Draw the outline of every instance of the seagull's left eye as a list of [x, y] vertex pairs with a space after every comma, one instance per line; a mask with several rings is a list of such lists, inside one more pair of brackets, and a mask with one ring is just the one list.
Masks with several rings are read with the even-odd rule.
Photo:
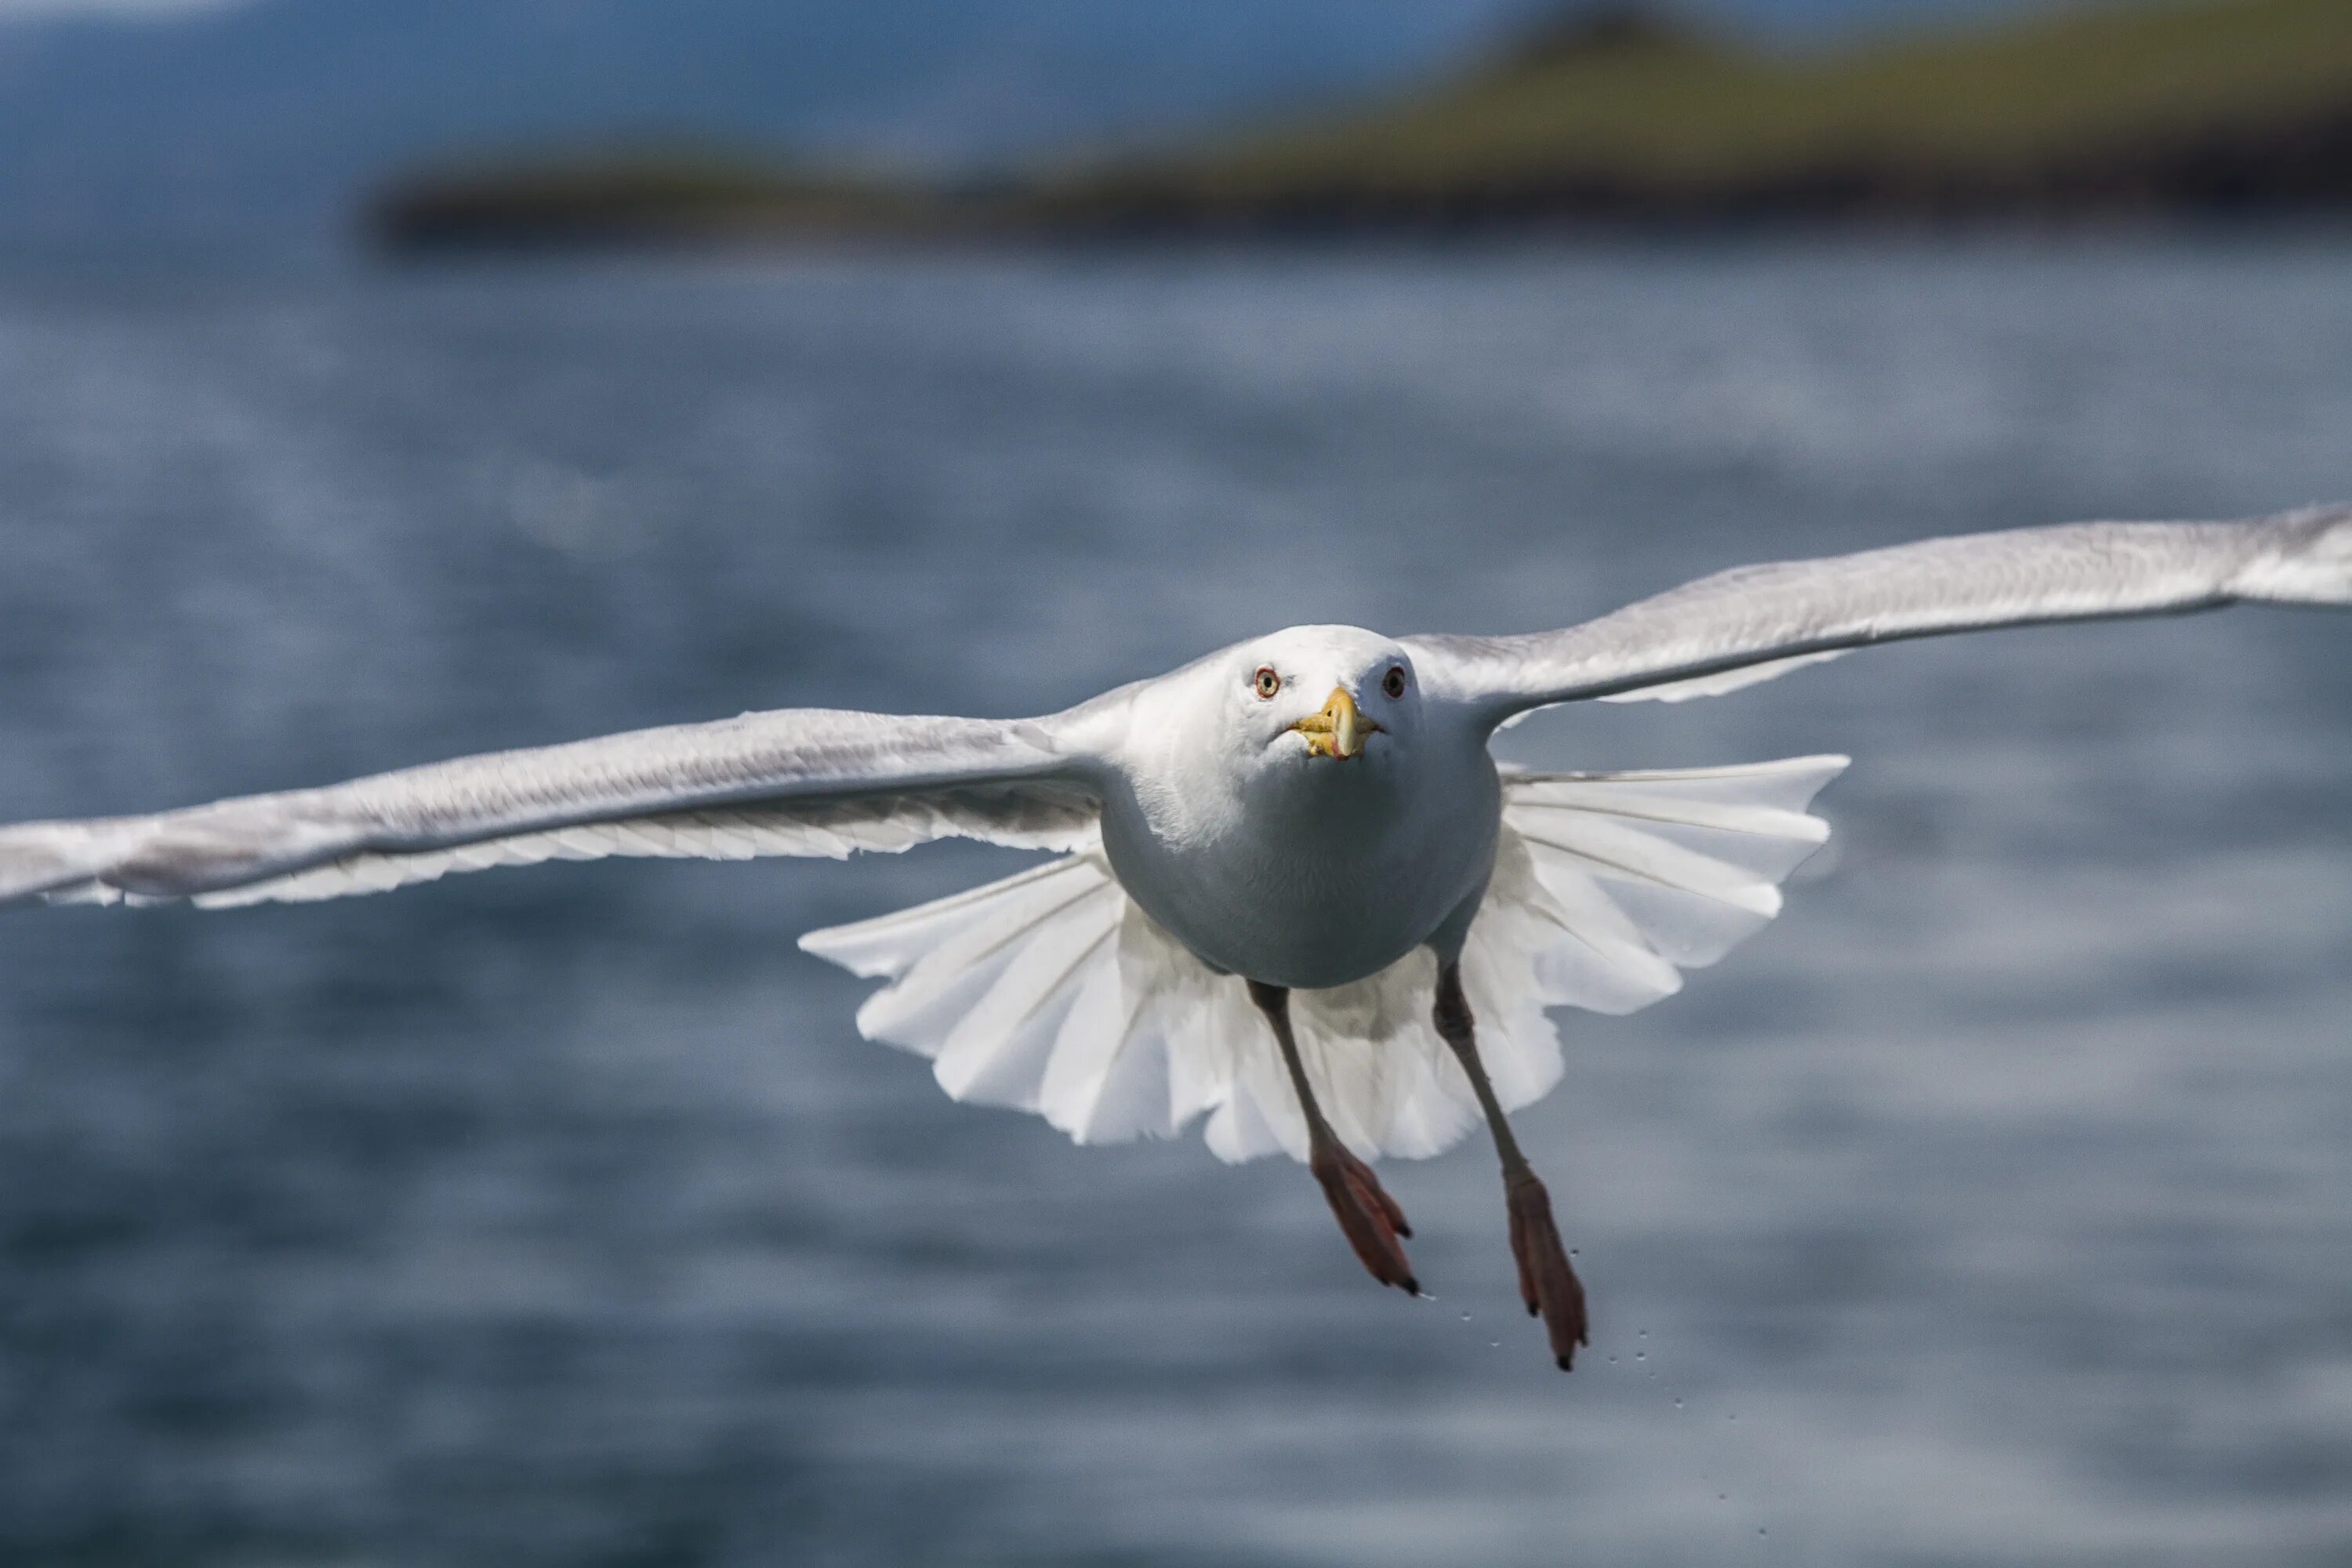
[[1390, 700], [1398, 700], [1403, 696], [1406, 689], [1406, 676], [1402, 667], [1391, 667], [1383, 679], [1382, 690]]
[[1281, 678], [1272, 666], [1262, 666], [1256, 670], [1254, 680], [1254, 689], [1260, 699], [1271, 699], [1278, 693], [1282, 685]]

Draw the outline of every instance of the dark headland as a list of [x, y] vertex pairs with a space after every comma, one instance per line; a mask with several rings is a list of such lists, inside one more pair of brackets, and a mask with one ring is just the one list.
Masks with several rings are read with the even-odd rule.
[[393, 251], [828, 237], [954, 239], [1412, 233], [1586, 223], [1675, 226], [1790, 222], [2022, 220], [2352, 211], [2352, 0], [2184, 0], [2178, 4], [2084, 9], [2002, 27], [1811, 55], [1759, 52], [1628, 9], [1541, 29], [1454, 78], [1351, 109], [1248, 126], [1117, 160], [1040, 164], [963, 185], [861, 180], [743, 158], [591, 154], [500, 160], [416, 172], [379, 193], [366, 214], [373, 236]]

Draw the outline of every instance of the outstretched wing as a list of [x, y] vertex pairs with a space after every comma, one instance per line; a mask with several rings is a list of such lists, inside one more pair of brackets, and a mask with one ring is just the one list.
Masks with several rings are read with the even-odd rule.
[[1092, 839], [1098, 803], [1057, 742], [1056, 721], [989, 721], [790, 709], [558, 745], [473, 756], [322, 787], [234, 799], [150, 816], [0, 826], [0, 902], [38, 896], [67, 901], [194, 900], [208, 906], [379, 891], [457, 871], [558, 858], [644, 856], [742, 858], [763, 855], [845, 856], [857, 849], [895, 850], [939, 837], [963, 836], [1026, 847], [1068, 848]]
[[1534, 707], [1584, 699], [1667, 699], [1719, 694], [1866, 644], [1998, 626], [2189, 611], [2243, 601], [2352, 605], [2352, 507], [2336, 506], [2235, 522], [2094, 522], [1945, 538], [1834, 558], [1744, 567], [1715, 574], [1566, 630], [1507, 637], [1427, 636], [1405, 638], [1427, 688], [1468, 702], [1498, 723]]

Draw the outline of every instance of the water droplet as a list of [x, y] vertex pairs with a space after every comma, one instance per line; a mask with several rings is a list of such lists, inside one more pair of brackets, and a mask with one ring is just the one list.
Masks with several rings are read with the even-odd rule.
[[1727, 1492], [1718, 1493], [1717, 1500], [1720, 1502], [1727, 1501], [1728, 1498]]
[[1646, 1352], [1637, 1352], [1634, 1358], [1636, 1362], [1643, 1362], [1646, 1361]]
[[1767, 1528], [1759, 1526], [1757, 1531], [1758, 1536], [1760, 1538], [1766, 1537], [1768, 1533]]
[[1499, 1349], [1499, 1340], [1490, 1340], [1490, 1349]]
[[1572, 1247], [1569, 1249], [1569, 1255], [1571, 1257], [1579, 1256], [1579, 1249]]
[[1729, 1413], [1727, 1416], [1727, 1421], [1736, 1422], [1738, 1417], [1736, 1413]]
[[1461, 1321], [1467, 1322], [1472, 1321], [1472, 1313], [1466, 1310], [1461, 1312]]
[[1611, 1364], [1615, 1364], [1618, 1361], [1618, 1355], [1612, 1353], [1606, 1358]]
[[1673, 1400], [1673, 1406], [1678, 1410], [1684, 1408], [1685, 1403], [1683, 1399], [1678, 1397]]
[[1641, 1330], [1638, 1334], [1639, 1339], [1646, 1340], [1649, 1336], [1649, 1331], [1645, 1330]]

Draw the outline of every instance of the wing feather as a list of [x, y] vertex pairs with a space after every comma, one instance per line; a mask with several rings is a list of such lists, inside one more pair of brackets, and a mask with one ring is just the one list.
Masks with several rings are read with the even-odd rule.
[[188, 899], [207, 908], [381, 891], [487, 867], [631, 856], [740, 859], [771, 855], [844, 857], [859, 850], [896, 851], [938, 837], [964, 836], [1017, 847], [1067, 849], [1093, 840], [1098, 803], [1055, 719], [985, 721], [794, 709], [461, 759], [319, 788], [235, 799], [151, 816], [0, 826], [0, 902], [38, 896], [59, 901], [111, 902]]
[[2234, 522], [2092, 522], [1944, 538], [1834, 558], [1744, 567], [1710, 576], [1562, 631], [1501, 637], [1425, 636], [1405, 639], [1426, 684], [1475, 708], [1497, 725], [1538, 706], [1586, 699], [1671, 700], [1720, 694], [1859, 647], [1894, 640], [2015, 625], [2192, 611], [2238, 602], [2352, 605], [2352, 507], [2332, 506]]

